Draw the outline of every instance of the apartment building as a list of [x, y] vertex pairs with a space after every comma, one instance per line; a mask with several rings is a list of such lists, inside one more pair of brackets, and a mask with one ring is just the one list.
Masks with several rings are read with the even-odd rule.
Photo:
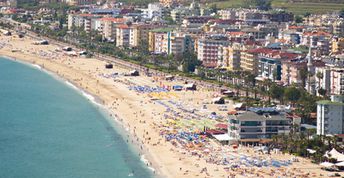
[[177, 23], [181, 23], [185, 17], [190, 16], [191, 16], [192, 12], [192, 11], [187, 8], [183, 7], [178, 7], [180, 8], [176, 8], [171, 11], [171, 17], [173, 20], [174, 21]]
[[218, 13], [220, 15], [221, 19], [226, 20], [235, 20], [236, 18], [236, 11], [238, 10], [234, 9], [226, 9], [224, 10], [219, 10]]
[[285, 85], [291, 85], [295, 84], [301, 86], [302, 82], [302, 77], [300, 73], [301, 70], [306, 70], [307, 68], [307, 62], [303, 60], [285, 60], [287, 61], [282, 61], [282, 63], [281, 82]]
[[152, 52], [159, 54], [160, 53], [171, 54], [178, 55], [176, 54], [181, 54], [187, 51], [193, 51], [193, 44], [194, 46], [193, 40], [191, 36], [180, 32], [176, 32], [172, 31], [174, 29], [168, 28], [163, 28], [161, 29], [155, 29], [150, 32], [149, 33], [149, 50]]
[[73, 6], [78, 5], [82, 5], [91, 4], [95, 1], [93, 0], [61, 0], [61, 2], [63, 2], [69, 5], [75, 5]]
[[324, 31], [308, 31], [301, 34], [301, 44], [307, 46], [311, 45], [310, 44], [310, 42], [312, 42], [311, 46], [317, 46], [317, 42], [320, 41], [328, 39], [331, 37], [331, 34]]
[[317, 104], [317, 135], [340, 134], [344, 134], [344, 102], [343, 104], [344, 99], [343, 96], [339, 96], [333, 95], [335, 96], [331, 96], [331, 100], [326, 100], [318, 101]]
[[342, 18], [338, 19], [336, 19], [336, 20], [333, 24], [332, 22], [333, 28], [333, 34], [339, 36], [344, 36], [344, 19]]
[[[266, 56], [263, 56], [259, 57], [258, 72], [258, 77], [262, 80], [269, 79], [273, 81], [281, 81], [282, 79], [282, 75], [283, 71], [282, 66], [282, 62], [287, 61], [298, 61], [301, 56], [298, 54], [293, 53], [283, 52], [276, 50], [268, 54], [263, 54]], [[300, 71], [295, 71], [297, 72], [296, 74], [292, 74], [287, 69], [285, 74], [287, 75], [293, 75], [293, 77], [291, 78], [298, 76], [299, 72]], [[297, 69], [299, 68], [295, 68], [293, 69]], [[289, 80], [290, 80], [290, 76], [289, 76]], [[290, 71], [290, 66], [289, 69]]]
[[330, 75], [330, 93], [333, 95], [344, 95], [344, 68], [337, 68], [333, 67], [335, 68], [331, 68]]
[[241, 52], [241, 58], [240, 65], [242, 70], [250, 72], [253, 74], [258, 74], [259, 70], [259, 61], [261, 56], [266, 56], [271, 53], [273, 52], [273, 50], [265, 48], [260, 48], [256, 49], [251, 49], [244, 51]]
[[182, 27], [189, 28], [193, 28], [200, 27], [207, 23], [212, 19], [214, 19], [214, 17], [206, 16], [190, 16], [192, 17], [187, 17], [183, 19], [182, 23]]
[[130, 31], [131, 31], [129, 26], [125, 24], [121, 24], [116, 26], [116, 46], [119, 47], [129, 47], [130, 43]]
[[165, 14], [166, 9], [161, 4], [157, 3], [150, 3], [149, 5], [148, 3], [148, 7], [147, 9], [143, 9], [143, 13], [144, 17], [149, 18], [147, 19], [152, 19], [156, 17], [158, 18], [162, 18]]
[[170, 28], [157, 28], [159, 29], [154, 29], [149, 32], [149, 51], [154, 52], [152, 53], [159, 54], [163, 53], [167, 54], [169, 50], [169, 36], [170, 32], [174, 29]]
[[258, 77], [262, 80], [269, 79], [273, 81], [280, 80], [281, 80], [281, 74], [282, 68], [281, 61], [280, 59], [265, 57], [261, 57], [260, 59], [259, 57], [258, 70]]
[[288, 118], [286, 113], [280, 112], [272, 108], [250, 108], [246, 111], [240, 112], [237, 114], [228, 116], [229, 127], [228, 128], [228, 133], [230, 137], [230, 143], [254, 143], [271, 141], [274, 135], [285, 134], [289, 134], [292, 123], [292, 120]]
[[202, 64], [206, 67], [217, 67], [221, 65], [223, 60], [223, 59], [220, 58], [219, 53], [219, 48], [223, 46], [228, 46], [230, 42], [229, 42], [227, 37], [223, 35], [210, 35], [212, 36], [207, 36], [199, 39], [197, 43], [197, 50], [198, 60], [202, 61]]
[[180, 0], [159, 0], [160, 4], [161, 4], [166, 7], [170, 7], [178, 5], [180, 2]]
[[219, 65], [226, 69], [230, 71], [236, 71], [240, 69], [241, 48], [239, 44], [237, 45], [232, 45], [224, 46], [220, 46], [218, 50], [219, 54], [218, 54], [220, 59], [223, 59], [219, 61]]
[[113, 40], [116, 39], [116, 25], [125, 23], [127, 21], [123, 18], [122, 18], [104, 17], [99, 19], [98, 19], [94, 22], [96, 23], [95, 27], [105, 39], [109, 40]]
[[343, 38], [339, 38], [337, 37], [332, 39], [332, 43], [331, 52], [334, 53], [344, 53], [344, 36]]
[[68, 30], [72, 30], [73, 27], [81, 27], [88, 33], [92, 30], [97, 30], [96, 27], [96, 20], [103, 17], [101, 15], [87, 14], [69, 14], [68, 17]]
[[147, 24], [133, 24], [130, 29], [130, 46], [132, 47], [136, 47], [140, 45], [148, 45], [149, 37], [149, 31], [153, 29], [158, 27], [157, 25]]

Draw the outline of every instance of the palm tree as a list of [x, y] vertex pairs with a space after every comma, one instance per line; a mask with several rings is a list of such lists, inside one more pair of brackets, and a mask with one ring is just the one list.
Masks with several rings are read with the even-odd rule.
[[263, 81], [263, 85], [265, 89], [265, 92], [268, 97], [268, 103], [271, 104], [271, 92], [270, 94], [269, 90], [272, 84], [272, 81], [269, 79], [267, 79]]
[[320, 87], [321, 83], [321, 79], [322, 80], [324, 75], [323, 74], [322, 72], [317, 72], [316, 74], [316, 78], [317, 77], [319, 82], [318, 83], [318, 91], [323, 88]]
[[235, 84], [234, 87], [236, 90], [236, 95], [238, 98], [240, 90], [241, 86], [237, 84]]
[[306, 68], [302, 68], [299, 72], [302, 83], [302, 87], [305, 87], [307, 78], [309, 77], [309, 73], [307, 69]]

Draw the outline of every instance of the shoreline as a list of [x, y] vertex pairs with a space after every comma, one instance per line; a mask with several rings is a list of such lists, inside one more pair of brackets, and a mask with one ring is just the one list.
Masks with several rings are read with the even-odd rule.
[[[47, 74], [55, 79], [59, 82], [75, 91], [87, 100], [99, 110], [106, 119], [111, 122], [110, 124], [113, 128], [115, 130], [120, 134], [124, 142], [127, 138], [127, 144], [134, 153], [134, 154], [138, 153], [137, 157], [138, 156], [140, 160], [149, 171], [151, 171], [153, 177], [158, 178], [166, 176], [162, 174], [162, 172], [158, 167], [154, 167], [150, 165], [153, 161], [156, 165], [157, 163], [151, 156], [144, 144], [141, 147], [145, 148], [140, 151], [140, 147], [137, 145], [138, 141], [135, 141], [136, 136], [132, 134], [130, 129], [124, 125], [123, 120], [118, 117], [117, 113], [106, 107], [103, 100], [101, 100], [99, 96], [95, 95], [80, 87], [72, 81], [65, 78], [60, 75], [49, 70], [38, 64], [28, 61], [24, 59], [3, 55], [0, 54], [0, 56], [8, 60], [26, 65], [26, 66], [34, 68]], [[112, 124], [118, 124], [116, 129], [115, 125]], [[124, 131], [126, 133], [121, 133], [120, 131]], [[134, 141], [131, 143], [128, 141], [130, 140]], [[161, 175], [156, 174], [156, 172], [160, 173]]]

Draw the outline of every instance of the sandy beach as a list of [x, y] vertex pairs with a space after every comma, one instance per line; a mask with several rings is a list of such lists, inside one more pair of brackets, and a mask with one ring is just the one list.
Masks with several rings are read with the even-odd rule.
[[[105, 69], [106, 62], [95, 58], [87, 58], [79, 56], [71, 56], [62, 51], [60, 47], [53, 45], [33, 45], [34, 39], [29, 37], [21, 38], [14, 36], [0, 36], [0, 55], [38, 65], [42, 68], [57, 75], [98, 98], [99, 102], [124, 126], [127, 131], [127, 142], [136, 145], [141, 155], [147, 159], [146, 165], [153, 169], [158, 177], [178, 178], [185, 177], [300, 177], [327, 177], [328, 173], [320, 169], [318, 165], [312, 164], [309, 160], [301, 158], [287, 166], [276, 168], [270, 166], [262, 167], [250, 167], [230, 168], [222, 163], [224, 158], [219, 158], [220, 155], [226, 155], [229, 162], [235, 162], [239, 164], [241, 159], [274, 160], [289, 160], [294, 156], [277, 153], [267, 155], [256, 153], [253, 148], [241, 146], [237, 149], [222, 145], [212, 140], [207, 139], [198, 149], [194, 146], [188, 149], [179, 144], [178, 141], [173, 142], [166, 139], [166, 133], [173, 127], [173, 122], [198, 122], [201, 118], [209, 115], [212, 111], [216, 111], [218, 119], [209, 122], [213, 124], [226, 122], [226, 115], [228, 111], [233, 109], [233, 101], [227, 101], [225, 110], [210, 102], [213, 98], [219, 96], [219, 89], [209, 84], [198, 82], [197, 91], [175, 91], [151, 92], [152, 88], [170, 88], [174, 85], [185, 85], [186, 79], [177, 77], [172, 81], [167, 81], [163, 74], [132, 76], [126, 76], [133, 68], [114, 65], [114, 69]], [[138, 91], [137, 86], [150, 89], [150, 91]], [[202, 109], [205, 105], [207, 109]]]

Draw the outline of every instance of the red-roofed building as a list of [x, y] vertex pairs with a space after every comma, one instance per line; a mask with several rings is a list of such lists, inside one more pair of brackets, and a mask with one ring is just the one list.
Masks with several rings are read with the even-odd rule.
[[259, 57], [258, 71], [258, 75], [262, 80], [269, 79], [273, 81], [281, 81], [282, 77], [282, 62], [285, 61], [295, 60], [295, 59], [300, 56], [297, 54], [282, 52], [278, 50], [275, 50], [271, 51], [262, 51], [266, 53], [261, 53]]
[[287, 29], [295, 31], [296, 32], [301, 32], [306, 28], [303, 26], [297, 26], [293, 25], [295, 26], [289, 26], [289, 28]]
[[307, 45], [307, 47], [310, 43], [311, 40], [312, 42], [312, 46], [317, 46], [317, 43], [320, 41], [329, 41], [332, 35], [330, 33], [322, 31], [314, 31], [310, 32], [304, 32], [301, 36], [301, 44], [303, 45]]

